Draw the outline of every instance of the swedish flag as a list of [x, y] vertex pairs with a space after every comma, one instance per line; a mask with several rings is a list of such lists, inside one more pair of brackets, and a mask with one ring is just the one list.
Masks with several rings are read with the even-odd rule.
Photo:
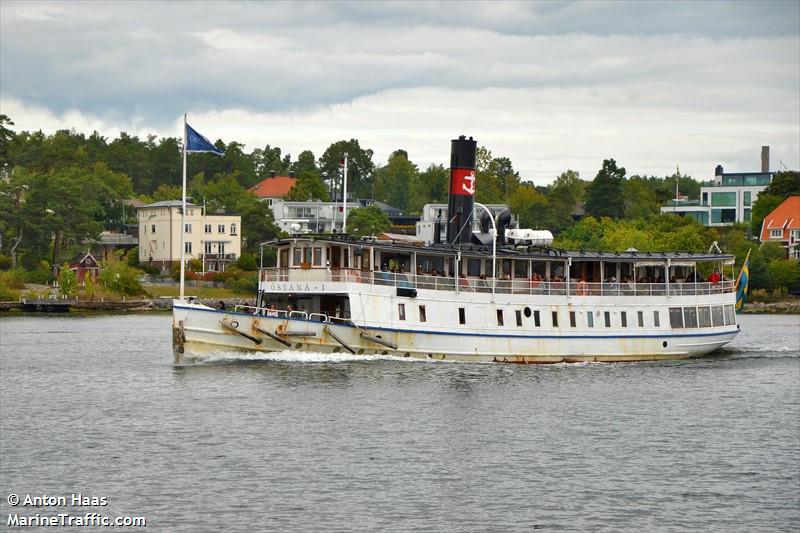
[[750, 250], [742, 266], [737, 282], [737, 298], [735, 306], [736, 311], [741, 311], [743, 308], [745, 303], [749, 281], [749, 264]]

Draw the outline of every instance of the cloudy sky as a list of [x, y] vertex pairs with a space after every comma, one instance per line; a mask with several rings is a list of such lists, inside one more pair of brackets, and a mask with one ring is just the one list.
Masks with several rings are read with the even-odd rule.
[[208, 138], [244, 142], [248, 150], [270, 144], [294, 155], [307, 148], [319, 156], [332, 141], [354, 138], [375, 151], [375, 163], [382, 164], [391, 151], [403, 147], [420, 167], [449, 161], [449, 140], [460, 134], [472, 135], [496, 155], [509, 157], [523, 177], [544, 185], [568, 167], [591, 179], [605, 158], [613, 157], [631, 173], [669, 175], [677, 167], [699, 179], [709, 179], [718, 163], [730, 170], [759, 171], [761, 145], [771, 145], [772, 167], [800, 168], [800, 4], [797, 0], [748, 2], [386, 2], [232, 3], [190, 2], [22, 2], [0, 1], [0, 111], [10, 116], [19, 130], [74, 128], [87, 133], [96, 130], [113, 139], [121, 130], [140, 135], [181, 136], [182, 113], [188, 112], [191, 124]]

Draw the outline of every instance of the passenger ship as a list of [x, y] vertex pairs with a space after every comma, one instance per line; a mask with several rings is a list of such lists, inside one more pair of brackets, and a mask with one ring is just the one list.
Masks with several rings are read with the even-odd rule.
[[[427, 243], [405, 236], [359, 239], [345, 235], [298, 235], [264, 244], [277, 250], [277, 267], [260, 269], [259, 291], [254, 305], [225, 310], [177, 299], [173, 306], [173, 341], [177, 361], [200, 359], [220, 350], [322, 352], [444, 360], [521, 363], [614, 362], [681, 359], [705, 355], [729, 343], [739, 332], [734, 307], [736, 297], [733, 276], [725, 277], [726, 266], [732, 275], [734, 257], [724, 254], [566, 251], [551, 247], [546, 234], [507, 228], [508, 214], [494, 218], [484, 214], [476, 232], [474, 192], [475, 141], [462, 137], [452, 141], [450, 194], [445, 242]], [[718, 272], [710, 281], [700, 281], [699, 272]]]

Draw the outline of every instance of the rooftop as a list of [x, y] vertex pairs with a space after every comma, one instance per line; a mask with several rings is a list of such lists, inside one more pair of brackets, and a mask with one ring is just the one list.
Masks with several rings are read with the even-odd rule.
[[266, 178], [250, 188], [249, 190], [259, 198], [281, 198], [285, 197], [296, 183], [298, 178], [289, 176], [276, 176]]

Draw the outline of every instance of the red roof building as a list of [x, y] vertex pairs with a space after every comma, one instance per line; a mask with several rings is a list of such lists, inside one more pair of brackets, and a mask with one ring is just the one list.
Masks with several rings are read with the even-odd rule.
[[248, 189], [258, 197], [262, 199], [277, 198], [285, 198], [297, 181], [297, 178], [292, 176], [270, 176]]
[[759, 239], [763, 242], [778, 242], [787, 249], [787, 258], [800, 259], [800, 196], [790, 196], [764, 218]]

